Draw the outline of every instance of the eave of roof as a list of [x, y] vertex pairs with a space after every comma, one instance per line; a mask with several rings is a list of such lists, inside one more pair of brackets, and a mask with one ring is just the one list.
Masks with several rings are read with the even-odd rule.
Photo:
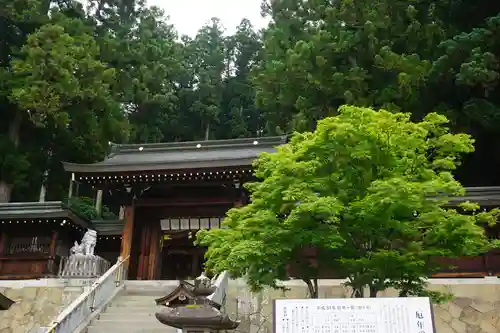
[[258, 155], [263, 152], [275, 152], [275, 147], [286, 143], [286, 136], [278, 136], [276, 137], [269, 137], [223, 140], [214, 140], [173, 143], [141, 144], [113, 145], [111, 154], [103, 161], [91, 164], [79, 164], [62, 162], [66, 171], [77, 173], [103, 173], [172, 170], [250, 166]]
[[186, 295], [192, 299], [193, 299], [197, 296], [192, 291], [194, 287], [190, 284], [184, 281], [180, 281], [179, 285], [169, 293], [166, 295], [162, 297], [155, 299], [156, 304], [159, 305], [168, 306], [167, 304], [176, 298], [180, 295]]
[[491, 207], [496, 206], [500, 206], [500, 186], [487, 186], [483, 187], [465, 187], [466, 192], [464, 196], [450, 198], [450, 205], [457, 204], [463, 202], [469, 201], [477, 203], [483, 206], [489, 206]]
[[0, 220], [12, 220], [16, 221], [27, 220], [40, 220], [59, 219], [57, 220], [65, 219], [82, 228], [92, 228], [92, 225], [90, 221], [74, 212], [66, 205], [60, 201], [53, 201], [49, 202], [30, 202], [0, 203]]
[[93, 220], [92, 223], [99, 236], [99, 237], [108, 236], [112, 236], [121, 235], [123, 231], [124, 224], [124, 220]]

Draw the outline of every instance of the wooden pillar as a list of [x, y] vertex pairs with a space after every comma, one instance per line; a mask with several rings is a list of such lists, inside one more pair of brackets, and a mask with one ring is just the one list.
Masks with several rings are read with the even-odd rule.
[[50, 243], [49, 254], [51, 257], [55, 257], [56, 253], [56, 245], [58, 234], [58, 232], [57, 231], [53, 231], [51, 241]]
[[[0, 235], [0, 256], [2, 256], [4, 254], [6, 246], [7, 246], [7, 236], [5, 232], [1, 232]], [[3, 269], [3, 263], [4, 263], [1, 259], [0, 262], [0, 273], [2, 273]]]
[[494, 274], [492, 267], [490, 267], [490, 263], [489, 258], [491, 255], [491, 251], [488, 252], [482, 255], [483, 265], [483, 271], [487, 273], [485, 274], [489, 276], [495, 275]]
[[1, 232], [0, 235], [0, 255], [3, 254], [4, 254], [7, 241], [7, 236], [5, 232]]
[[148, 268], [150, 252], [151, 232], [151, 228], [150, 224], [148, 224], [141, 228], [140, 246], [139, 251], [138, 271], [137, 274], [137, 280], [148, 280]]
[[55, 275], [58, 270], [55, 266], [56, 264], [55, 260], [56, 254], [56, 247], [58, 235], [58, 231], [53, 231], [49, 249], [49, 254], [50, 258], [48, 262], [48, 267], [47, 267], [49, 275]]
[[157, 273], [158, 267], [158, 263], [161, 252], [160, 244], [162, 235], [161, 230], [161, 226], [159, 221], [156, 221], [151, 224], [150, 243], [149, 259], [147, 275], [147, 280], [153, 280], [157, 278], [158, 272]]
[[[120, 256], [124, 259], [131, 254], [131, 250], [134, 222], [134, 205], [125, 206], [124, 213], [124, 225], [122, 235], [122, 240], [121, 245]], [[126, 265], [128, 267], [129, 260]]]

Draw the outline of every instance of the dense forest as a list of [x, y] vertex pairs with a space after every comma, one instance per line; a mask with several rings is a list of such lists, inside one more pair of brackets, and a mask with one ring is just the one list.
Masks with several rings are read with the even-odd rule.
[[110, 142], [157, 142], [232, 138], [281, 134], [312, 129], [320, 118], [336, 113], [339, 106], [349, 104], [409, 112], [416, 121], [435, 111], [445, 114], [453, 123], [454, 130], [470, 133], [476, 140], [476, 152], [468, 157], [457, 176], [466, 185], [500, 185], [500, 91], [499, 87], [500, 25], [500, 3], [490, 1], [440, 0], [276, 0], [262, 3], [262, 13], [270, 18], [269, 26], [259, 31], [244, 19], [232, 35], [224, 34], [224, 28], [216, 18], [201, 28], [195, 37], [180, 36], [163, 11], [138, 0], [0, 0], [0, 202], [37, 200], [41, 183], [47, 186], [47, 200], [61, 200], [67, 191], [69, 175], [63, 172], [61, 161], [88, 163], [102, 159], [108, 151]]

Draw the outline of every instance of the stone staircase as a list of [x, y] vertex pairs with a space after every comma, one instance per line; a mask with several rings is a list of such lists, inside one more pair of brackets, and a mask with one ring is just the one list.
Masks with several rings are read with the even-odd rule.
[[125, 281], [125, 288], [87, 328], [87, 333], [177, 333], [177, 329], [163, 325], [155, 318], [155, 312], [162, 308], [156, 305], [155, 299], [167, 295], [176, 285], [177, 281], [169, 281], [168, 285], [154, 281]]

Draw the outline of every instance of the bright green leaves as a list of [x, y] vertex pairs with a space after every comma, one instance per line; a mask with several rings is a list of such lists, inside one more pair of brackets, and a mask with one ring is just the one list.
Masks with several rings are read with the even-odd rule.
[[[229, 270], [236, 277], [245, 277], [255, 288], [267, 285], [275, 286], [290, 267], [300, 268], [298, 277], [308, 281], [317, 278], [320, 268], [328, 268], [348, 278], [348, 284], [358, 292], [369, 286], [373, 293], [391, 287], [396, 287], [405, 295], [424, 295], [425, 277], [441, 269], [436, 257], [455, 257], [480, 254], [493, 246], [484, 235], [483, 225], [496, 223], [496, 212], [463, 214], [447, 207], [450, 197], [464, 194], [463, 188], [447, 170], [453, 170], [460, 160], [460, 156], [473, 150], [472, 141], [469, 135], [450, 133], [446, 126], [447, 118], [431, 113], [420, 123], [411, 122], [408, 114], [394, 113], [350, 106], [339, 108], [339, 116], [322, 119], [314, 132], [294, 135], [290, 142], [271, 154], [263, 154], [256, 163], [256, 173], [262, 180], [249, 185], [252, 201], [247, 207], [231, 209], [224, 222], [227, 229], [201, 232], [197, 240], [210, 248], [207, 254], [207, 267], [216, 271]], [[313, 247], [317, 252], [317, 265], [302, 256], [304, 249]], [[472, 203], [466, 203], [463, 208], [478, 209]], [[444, 295], [435, 294], [436, 299]]]

